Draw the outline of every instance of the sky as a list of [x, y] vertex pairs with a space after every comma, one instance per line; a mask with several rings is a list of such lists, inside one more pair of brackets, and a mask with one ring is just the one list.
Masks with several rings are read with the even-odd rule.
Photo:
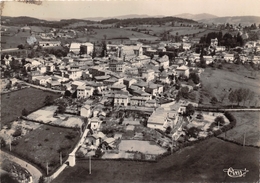
[[10, 16], [14, 17], [21, 16], [27, 16], [44, 19], [59, 19], [78, 18], [101, 17], [109, 17], [133, 14], [144, 15], [144, 14], [152, 16], [160, 15], [167, 16], [172, 16], [184, 13], [196, 14], [207, 13], [219, 16], [260, 16], [259, 6], [260, 8], [260, 0], [105, 0], [101, 1], [97, 0], [69, 1], [64, 1], [58, 0], [54, 1], [44, 0], [41, 5], [38, 5], [14, 1], [5, 2], [2, 12], [2, 16]]

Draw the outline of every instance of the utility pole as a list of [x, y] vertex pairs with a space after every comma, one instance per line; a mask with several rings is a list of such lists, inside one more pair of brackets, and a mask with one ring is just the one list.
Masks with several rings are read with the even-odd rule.
[[9, 149], [11, 152], [11, 146], [12, 140], [10, 138]]
[[245, 139], [246, 133], [244, 133], [243, 144], [243, 146], [245, 146], [245, 142], [246, 144]]
[[89, 156], [89, 174], [91, 174], [91, 156]]
[[62, 152], [60, 152], [60, 163], [62, 166]]
[[49, 172], [48, 169], [48, 161], [46, 167], [47, 172], [47, 176]]

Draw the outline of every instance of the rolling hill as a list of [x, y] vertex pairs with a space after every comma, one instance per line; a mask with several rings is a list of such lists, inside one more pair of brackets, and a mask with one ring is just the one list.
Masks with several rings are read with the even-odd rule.
[[250, 25], [254, 23], [258, 24], [256, 25], [260, 24], [260, 17], [256, 16], [230, 16], [226, 17], [220, 17], [216, 18], [204, 19], [198, 20], [199, 22], [206, 23], [225, 24], [223, 23], [239, 24], [246, 25]]
[[195, 20], [198, 21], [196, 20], [206, 19], [210, 19], [217, 18], [217, 16], [210, 14], [205, 13], [199, 14], [193, 14], [186, 13], [182, 14], [175, 15], [175, 17], [177, 17], [182, 18]]

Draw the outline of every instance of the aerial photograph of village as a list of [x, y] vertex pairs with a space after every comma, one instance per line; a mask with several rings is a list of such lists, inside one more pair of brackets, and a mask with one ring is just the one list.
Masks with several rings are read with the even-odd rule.
[[255, 0], [142, 0], [138, 1], [17, 1], [1, 2], [1, 70], [0, 89], [1, 93], [0, 160], [0, 182], [5, 183], [148, 183], [201, 182], [212, 183], [230, 182], [257, 183], [260, 179], [260, 52], [260, 0]]

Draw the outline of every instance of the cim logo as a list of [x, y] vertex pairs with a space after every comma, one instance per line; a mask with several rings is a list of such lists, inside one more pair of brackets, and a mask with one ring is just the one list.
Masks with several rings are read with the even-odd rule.
[[223, 169], [224, 172], [227, 172], [227, 175], [230, 177], [234, 178], [245, 177], [246, 173], [250, 171], [245, 168], [246, 169], [234, 169], [231, 167], [228, 169]]

